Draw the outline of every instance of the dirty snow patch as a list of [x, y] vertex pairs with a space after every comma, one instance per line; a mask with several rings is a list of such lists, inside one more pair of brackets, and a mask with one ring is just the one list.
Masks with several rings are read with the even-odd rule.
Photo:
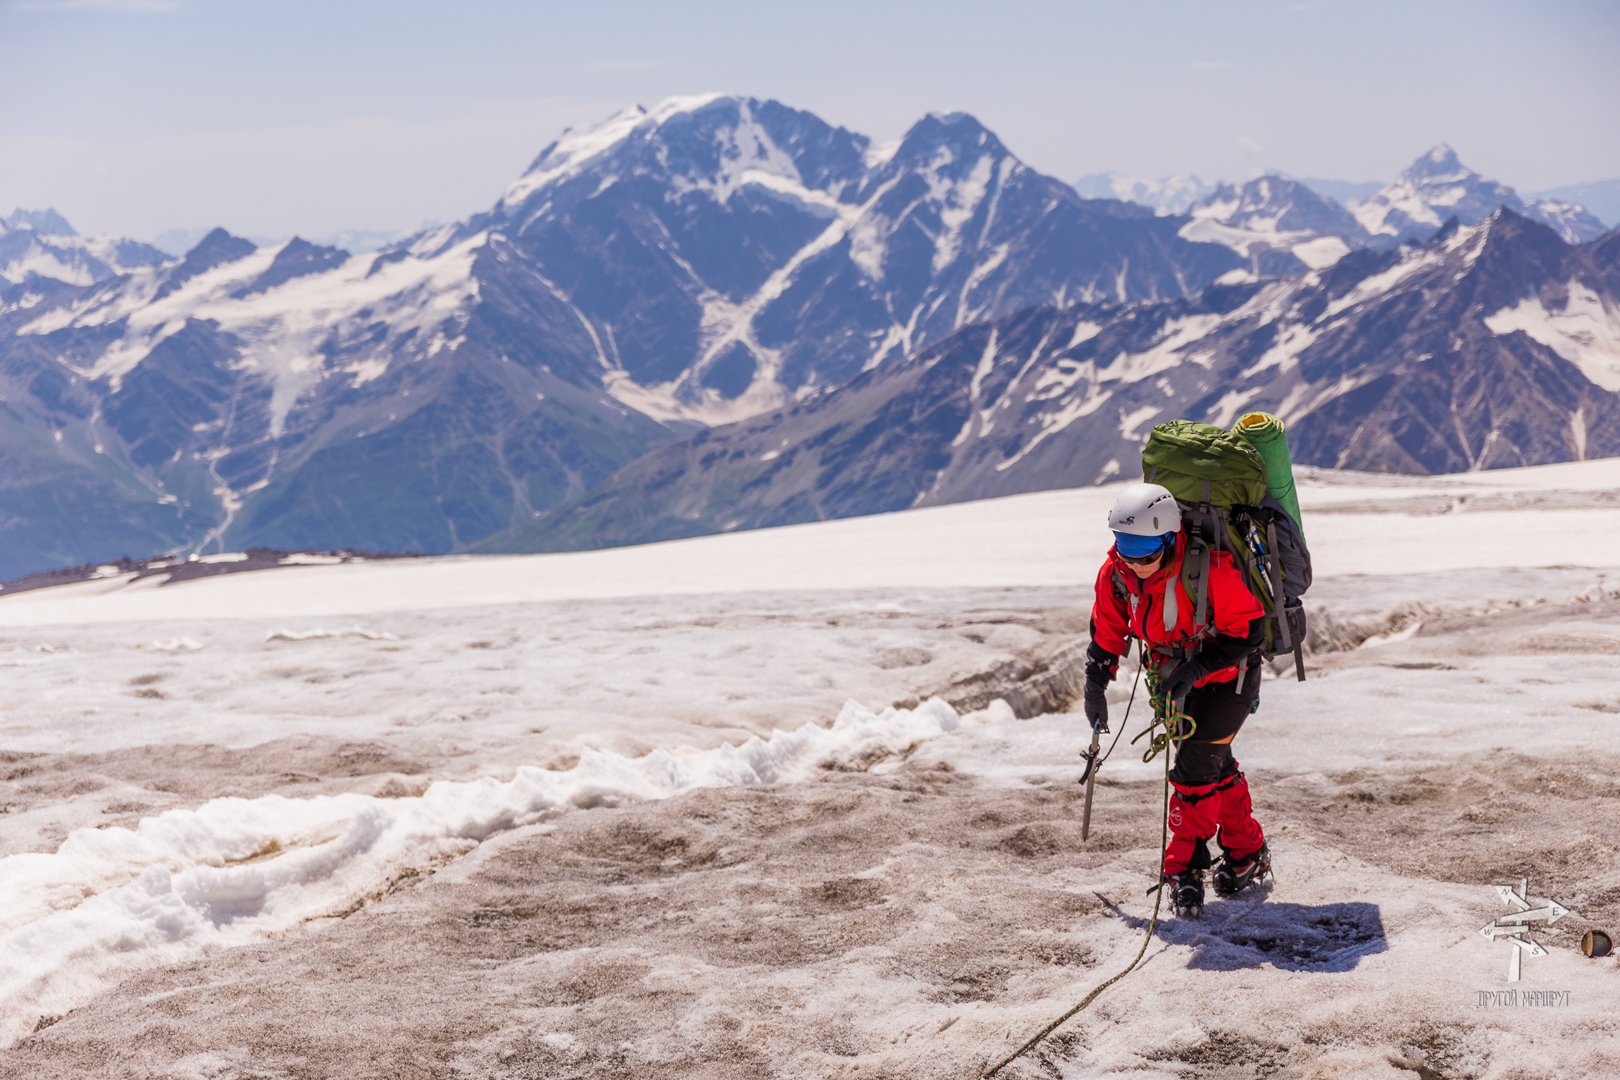
[[859, 768], [961, 727], [962, 717], [938, 698], [914, 708], [870, 712], [851, 700], [830, 727], [813, 724], [706, 750], [660, 748], [639, 758], [588, 749], [572, 769], [518, 768], [513, 778], [434, 782], [421, 796], [388, 799], [354, 793], [300, 799], [277, 796], [214, 799], [194, 809], [168, 811], [130, 828], [78, 828], [52, 854], [26, 853], [0, 859], [0, 947], [11, 962], [0, 973], [0, 1046], [30, 1033], [41, 1017], [64, 1014], [134, 970], [180, 961], [211, 947], [243, 945], [293, 928], [309, 920], [340, 915], [399, 879], [464, 853], [491, 836], [567, 809], [667, 797], [706, 787], [788, 783], [808, 779], [828, 767]]

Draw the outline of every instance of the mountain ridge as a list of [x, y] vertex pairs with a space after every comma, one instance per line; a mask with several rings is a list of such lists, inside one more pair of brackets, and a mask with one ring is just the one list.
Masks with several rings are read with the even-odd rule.
[[[885, 147], [778, 102], [713, 94], [620, 114], [553, 142], [486, 211], [359, 256], [297, 240], [263, 248], [219, 228], [180, 257], [78, 286], [33, 277], [0, 295], [0, 392], [13, 413], [0, 452], [19, 466], [0, 481], [0, 506], [19, 509], [0, 530], [15, 572], [151, 551], [245, 547], [449, 550], [464, 547], [585, 492], [632, 459], [692, 429], [813, 397], [976, 321], [1038, 304], [1186, 295], [1240, 264], [1227, 249], [1177, 237], [1175, 224], [1121, 203], [1088, 200], [1027, 166], [966, 113], [923, 116], [899, 142]], [[70, 487], [89, 502], [63, 502]]]
[[1133, 473], [1141, 439], [1154, 422], [1175, 416], [1228, 424], [1242, 411], [1267, 408], [1288, 419], [1296, 463], [1376, 471], [1445, 472], [1620, 454], [1620, 352], [1606, 368], [1579, 352], [1584, 317], [1595, 307], [1610, 312], [1610, 334], [1620, 341], [1620, 232], [1583, 246], [1568, 245], [1546, 225], [1500, 209], [1475, 227], [1451, 223], [1420, 247], [1354, 253], [1332, 267], [1295, 278], [1208, 288], [1198, 298], [1119, 307], [1042, 308], [967, 329], [900, 364], [874, 371], [822, 398], [669, 445], [628, 467], [597, 491], [479, 546], [479, 550], [548, 550], [642, 542], [1101, 482]]

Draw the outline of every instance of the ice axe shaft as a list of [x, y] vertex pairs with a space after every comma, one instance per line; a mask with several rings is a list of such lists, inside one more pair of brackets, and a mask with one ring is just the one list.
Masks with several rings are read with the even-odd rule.
[[1090, 747], [1086, 755], [1087, 763], [1086, 773], [1084, 779], [1085, 787], [1082, 823], [1082, 841], [1088, 840], [1096, 775], [1100, 753], [1100, 729], [1093, 727], [1093, 735]]

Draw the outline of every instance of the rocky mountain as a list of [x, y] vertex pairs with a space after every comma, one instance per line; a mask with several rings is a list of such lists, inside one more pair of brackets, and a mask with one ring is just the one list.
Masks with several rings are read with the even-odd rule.
[[[1555, 189], [1526, 200], [1511, 188], [1484, 177], [1461, 163], [1452, 147], [1440, 143], [1388, 184], [1312, 179], [1295, 181], [1274, 172], [1243, 183], [1208, 184], [1191, 175], [1144, 182], [1112, 173], [1093, 174], [1078, 181], [1075, 188], [1087, 197], [1109, 197], [1135, 202], [1163, 214], [1182, 214], [1232, 227], [1228, 217], [1239, 215], [1263, 221], [1276, 211], [1288, 214], [1287, 230], [1297, 234], [1284, 243], [1202, 227], [1183, 235], [1227, 244], [1252, 263], [1257, 273], [1262, 264], [1272, 272], [1287, 272], [1291, 265], [1286, 253], [1307, 234], [1340, 239], [1350, 248], [1425, 238], [1452, 216], [1471, 226], [1501, 206], [1549, 225], [1571, 244], [1596, 239], [1606, 230], [1603, 217], [1588, 211], [1589, 199], [1611, 207], [1620, 206], [1620, 181]], [[1333, 247], [1325, 244], [1301, 261], [1316, 266]], [[1350, 208], [1351, 221], [1332, 204]], [[1271, 191], [1256, 191], [1257, 182], [1264, 181]], [[1272, 207], [1274, 199], [1299, 205]]]
[[[334, 247], [353, 253], [367, 253], [380, 250], [443, 224], [436, 221], [417, 229], [388, 231], [367, 229], [348, 229], [308, 240], [318, 246]], [[153, 238], [152, 246], [176, 258], [188, 251], [213, 229], [209, 227], [196, 228], [170, 228]], [[257, 247], [278, 246], [292, 238], [288, 236], [265, 236], [253, 235], [248, 237]]]
[[1603, 223], [1585, 207], [1575, 202], [1557, 199], [1536, 199], [1525, 204], [1527, 216], [1546, 224], [1567, 241], [1578, 243], [1601, 236], [1605, 230]]
[[1163, 418], [1190, 417], [1227, 425], [1245, 410], [1267, 409], [1287, 418], [1296, 462], [1328, 467], [1418, 473], [1504, 467], [1620, 454], [1620, 231], [1583, 246], [1568, 245], [1548, 227], [1503, 209], [1473, 227], [1451, 222], [1426, 243], [1396, 250], [1351, 252], [1331, 267], [1291, 278], [1210, 287], [1194, 298], [1140, 304], [1045, 307], [964, 330], [904, 362], [869, 371], [834, 393], [665, 446], [627, 468], [591, 494], [484, 545], [491, 550], [544, 550], [642, 541], [859, 514], [1103, 481], [1135, 473], [1144, 434]]
[[1128, 201], [1149, 207], [1159, 214], [1184, 214], [1196, 202], [1210, 194], [1215, 186], [1192, 174], [1172, 176], [1153, 180], [1130, 177], [1114, 171], [1084, 175], [1074, 183], [1075, 190], [1085, 198]]
[[1580, 243], [1602, 236], [1606, 226], [1581, 207], [1566, 201], [1550, 200], [1526, 204], [1513, 189], [1486, 178], [1462, 164], [1452, 148], [1441, 143], [1422, 156], [1390, 183], [1367, 199], [1351, 206], [1353, 214], [1369, 234], [1409, 239], [1428, 234], [1452, 216], [1467, 225], [1478, 223], [1500, 207], [1537, 219], [1555, 229], [1567, 242]]
[[1371, 241], [1355, 218], [1344, 207], [1301, 182], [1270, 173], [1240, 185], [1222, 184], [1188, 210], [1189, 221], [1177, 233], [1185, 239], [1222, 244], [1249, 262], [1250, 275], [1256, 277], [1300, 272], [1332, 265], [1354, 247], [1367, 246]]
[[1532, 193], [1530, 197], [1537, 202], [1568, 202], [1584, 207], [1595, 217], [1610, 227], [1620, 226], [1620, 179], [1609, 179], [1548, 189]]
[[53, 208], [42, 210], [32, 210], [17, 208], [8, 216], [0, 217], [0, 228], [9, 229], [29, 229], [43, 236], [73, 237], [78, 234], [65, 218]]
[[605, 477], [621, 464], [671, 436], [662, 426], [608, 399], [577, 372], [592, 355], [589, 337], [504, 238], [482, 232], [459, 242], [429, 236], [388, 256], [355, 257], [295, 240], [267, 251], [217, 229], [177, 263], [33, 303], [33, 293], [0, 316], [7, 347], [0, 378], [7, 422], [0, 437], [8, 468], [0, 479], [0, 503], [7, 507], [5, 559], [14, 565], [65, 565], [124, 553], [206, 546], [442, 551], [501, 528]]
[[110, 236], [81, 237], [56, 210], [32, 211], [19, 209], [0, 219], [0, 298], [12, 286], [19, 286], [34, 278], [77, 285], [90, 285], [137, 269], [161, 265], [170, 257], [150, 245]]
[[1066, 186], [1025, 167], [987, 130], [967, 115], [927, 116], [894, 145], [883, 146], [773, 102], [715, 98], [672, 101], [651, 112], [632, 109], [596, 131], [567, 137], [547, 150], [501, 200], [494, 222], [539, 263], [556, 270], [559, 285], [603, 338], [602, 366], [630, 404], [656, 416], [712, 423], [737, 418], [839, 385], [857, 373], [913, 351], [963, 325], [1042, 303], [1184, 295], [1237, 264], [1225, 251], [1177, 238], [1174, 227], [1123, 203], [1084, 201]]
[[0, 296], [0, 574], [173, 549], [252, 546], [437, 552], [466, 547], [583, 493], [633, 459], [702, 425], [730, 421], [814, 397], [944, 339], [964, 326], [1035, 306], [1187, 298], [1243, 262], [1227, 248], [1178, 236], [1179, 223], [1123, 202], [1083, 199], [1065, 184], [1028, 169], [976, 120], [959, 114], [926, 117], [885, 147], [776, 102], [715, 95], [635, 108], [551, 144], [489, 211], [363, 256], [300, 240], [265, 248], [215, 229], [180, 258], [77, 284], [29, 276]]

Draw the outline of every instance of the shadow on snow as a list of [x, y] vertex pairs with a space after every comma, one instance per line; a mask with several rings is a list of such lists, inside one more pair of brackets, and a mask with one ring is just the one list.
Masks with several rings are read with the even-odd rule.
[[[1360, 901], [1312, 906], [1263, 902], [1263, 892], [1253, 898], [1210, 899], [1200, 919], [1163, 918], [1156, 932], [1163, 942], [1190, 947], [1195, 951], [1187, 966], [1200, 970], [1231, 970], [1269, 965], [1287, 971], [1346, 972], [1355, 968], [1361, 957], [1385, 951], [1387, 938], [1378, 906]], [[1111, 903], [1108, 908], [1133, 928], [1144, 930], [1149, 920], [1127, 915]]]

